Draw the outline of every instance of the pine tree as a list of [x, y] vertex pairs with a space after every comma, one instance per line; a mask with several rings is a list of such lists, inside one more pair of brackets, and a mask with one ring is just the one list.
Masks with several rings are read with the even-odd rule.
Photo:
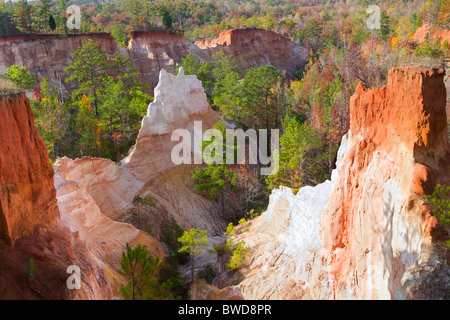
[[[215, 140], [215, 137], [210, 137], [211, 142], [207, 141], [203, 142], [202, 147], [203, 159], [208, 165], [201, 169], [197, 168], [192, 173], [192, 177], [198, 194], [205, 194], [211, 201], [219, 200], [222, 208], [222, 216], [225, 212], [225, 192], [230, 191], [237, 191], [237, 186], [236, 181], [237, 177], [236, 173], [231, 170], [231, 166], [226, 164], [226, 150], [231, 148], [236, 153], [236, 146], [226, 146], [226, 126], [222, 121], [214, 125], [214, 130], [221, 135], [222, 140]], [[222, 163], [218, 163], [214, 160], [221, 160]]]
[[108, 60], [105, 54], [105, 51], [100, 49], [99, 44], [91, 39], [83, 41], [82, 46], [76, 49], [73, 54], [73, 62], [66, 68], [66, 72], [71, 75], [64, 81], [76, 81], [78, 85], [78, 89], [73, 92], [73, 96], [75, 99], [81, 95], [85, 95], [89, 97], [93, 100], [94, 106], [93, 113], [98, 116], [99, 95], [103, 87], [102, 79], [107, 76], [107, 70], [109, 69]]
[[68, 31], [67, 24], [66, 9], [71, 5], [71, 1], [67, 0], [58, 0], [58, 9], [60, 13], [59, 14], [57, 17], [57, 23], [59, 27], [58, 29], [62, 31], [67, 34]]
[[181, 237], [177, 240], [183, 245], [179, 250], [179, 252], [188, 252], [192, 259], [191, 269], [192, 283], [194, 280], [194, 273], [195, 257], [199, 255], [205, 251], [205, 247], [210, 243], [207, 239], [207, 230], [192, 229], [189, 231], [185, 231]]
[[121, 291], [123, 298], [129, 300], [129, 299], [133, 300], [142, 299], [152, 287], [156, 286], [155, 272], [163, 265], [159, 257], [154, 258], [149, 256], [149, 252], [145, 246], [138, 245], [133, 249], [127, 242], [126, 247], [126, 252], [122, 253], [121, 268], [118, 272], [129, 280], [127, 286], [121, 285]]
[[245, 75], [243, 85], [245, 89], [244, 96], [246, 100], [246, 106], [254, 116], [248, 119], [248, 127], [264, 128], [269, 130], [271, 126], [271, 120], [270, 116], [271, 112], [269, 103], [274, 91], [276, 84], [282, 80], [281, 74], [277, 68], [269, 65], [266, 65], [259, 68], [253, 68]]
[[38, 16], [40, 16], [43, 21], [44, 29], [45, 29], [45, 33], [47, 33], [48, 20], [50, 15], [50, 10], [53, 5], [51, 2], [51, 0], [39, 0], [38, 10], [37, 12]]
[[8, 4], [4, 3], [3, 0], [1, 0], [0, 3], [0, 34], [3, 35], [8, 35], [15, 34], [19, 33], [19, 31], [16, 27], [16, 26], [14, 22], [14, 12], [13, 7], [11, 2]]
[[49, 26], [53, 33], [54, 30], [55, 32], [56, 26], [56, 22], [53, 16], [51, 15], [50, 14], [49, 21]]

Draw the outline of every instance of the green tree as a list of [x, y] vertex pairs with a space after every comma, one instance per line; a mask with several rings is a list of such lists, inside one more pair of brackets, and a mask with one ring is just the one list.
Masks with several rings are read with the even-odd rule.
[[164, 10], [162, 14], [162, 19], [163, 27], [167, 30], [171, 30], [172, 28], [172, 18], [169, 12], [170, 11]]
[[444, 52], [441, 47], [439, 38], [434, 41], [431, 40], [425, 41], [418, 46], [414, 52], [414, 55], [422, 57], [430, 57], [434, 58], [441, 59], [444, 57]]
[[381, 11], [380, 24], [380, 28], [378, 31], [378, 33], [381, 39], [385, 41], [388, 40], [392, 32], [390, 25], [390, 18], [386, 11]]
[[15, 8], [14, 20], [17, 27], [21, 32], [31, 32], [31, 21], [32, 7], [28, 4], [27, 0], [19, 0]]
[[37, 13], [39, 17], [43, 20], [44, 30], [45, 28], [45, 33], [47, 33], [48, 19], [49, 19], [51, 7], [53, 6], [51, 0], [39, 0]]
[[57, 19], [59, 30], [63, 31], [66, 35], [68, 32], [67, 23], [66, 10], [72, 3], [71, 1], [67, 0], [57, 0], [59, 15], [58, 13]]
[[397, 28], [395, 32], [402, 42], [403, 42], [410, 39], [414, 33], [413, 27], [410, 21], [407, 17], [403, 17], [399, 20]]
[[192, 173], [192, 177], [198, 194], [206, 195], [209, 199], [215, 201], [220, 195], [220, 202], [223, 215], [225, 212], [225, 193], [228, 191], [236, 191], [237, 187], [236, 182], [237, 174], [231, 170], [230, 165], [226, 165], [226, 154], [227, 150], [232, 149], [234, 153], [236, 149], [235, 145], [229, 146], [226, 143], [226, 126], [222, 121], [214, 125], [213, 134], [209, 135], [209, 141], [203, 141], [202, 147], [203, 159], [208, 165], [202, 169], [196, 168]]
[[133, 249], [127, 242], [126, 247], [126, 252], [122, 253], [121, 268], [118, 272], [122, 275], [127, 278], [128, 282], [127, 286], [121, 285], [121, 292], [124, 299], [130, 300], [135, 300], [142, 299], [156, 284], [155, 272], [163, 265], [159, 257], [154, 258], [149, 256], [149, 253], [145, 246], [138, 245]]
[[214, 95], [220, 94], [223, 85], [223, 81], [226, 79], [227, 75], [234, 73], [234, 74], [238, 74], [239, 70], [238, 67], [233, 58], [225, 54], [222, 50], [212, 55], [212, 72], [214, 79], [215, 84], [214, 87]]
[[132, 26], [134, 30], [137, 30], [138, 24], [140, 18], [144, 13], [144, 2], [141, 0], [126, 0], [125, 3], [125, 8], [127, 13], [131, 16]]
[[308, 179], [310, 163], [310, 159], [315, 155], [312, 151], [321, 147], [322, 143], [318, 134], [312, 126], [305, 123], [300, 123], [294, 118], [286, 118], [287, 125], [284, 133], [280, 139], [279, 171], [273, 175], [269, 175], [266, 179], [267, 184], [270, 189], [275, 189], [281, 186], [286, 186], [298, 190]]
[[79, 110], [76, 119], [76, 131], [79, 136], [79, 152], [80, 156], [89, 155], [93, 156], [97, 156], [98, 154], [97, 137], [98, 139], [98, 122], [95, 116], [89, 99], [87, 96], [83, 95], [79, 103]]
[[247, 118], [246, 111], [243, 107], [243, 98], [244, 88], [242, 84], [239, 80], [239, 76], [236, 72], [232, 72], [227, 74], [220, 84], [220, 87], [217, 87], [214, 92], [214, 104], [218, 109], [221, 115], [223, 115], [225, 118], [234, 120], [240, 123], [245, 123]]
[[226, 265], [229, 269], [234, 270], [235, 270], [241, 267], [244, 263], [248, 252], [248, 248], [245, 246], [245, 242], [242, 241], [238, 243], [238, 244], [234, 250], [229, 263]]
[[82, 45], [74, 51], [72, 63], [66, 68], [66, 72], [70, 75], [65, 81], [67, 82], [76, 81], [78, 87], [72, 94], [74, 100], [81, 95], [85, 95], [93, 100], [94, 106], [94, 114], [98, 115], [99, 95], [103, 87], [103, 80], [107, 75], [107, 70], [110, 69], [105, 51], [100, 49], [99, 44], [91, 39], [90, 40], [83, 41]]
[[56, 22], [53, 16], [54, 15], [50, 15], [49, 19], [49, 23], [48, 21], [50, 29], [53, 31], [56, 29]]
[[20, 30], [17, 29], [15, 24], [14, 21], [14, 7], [13, 9], [12, 1], [9, 1], [9, 5], [2, 0], [0, 2], [0, 34], [4, 35], [8, 35], [20, 33]]
[[126, 33], [125, 30], [127, 27], [125, 24], [121, 23], [117, 23], [105, 30], [109, 32], [110, 32], [114, 39], [120, 46], [124, 48], [128, 47], [128, 43], [131, 38], [130, 34]]
[[68, 129], [69, 113], [65, 106], [58, 97], [58, 87], [51, 88], [47, 78], [43, 78], [40, 87], [39, 99], [30, 99], [31, 108], [32, 108], [35, 119], [35, 125], [37, 128], [41, 137], [43, 138], [48, 150], [50, 158], [53, 159], [56, 157], [55, 148], [56, 143], [64, 136]]
[[138, 216], [138, 221], [140, 224], [140, 218], [141, 214], [140, 212], [140, 208], [143, 207], [147, 216], [151, 214], [152, 207], [153, 208], [155, 208], [157, 203], [154, 199], [149, 196], [142, 197], [138, 195], [134, 197], [132, 202], [134, 206], [136, 206], [138, 210], [137, 214]]
[[20, 89], [25, 90], [33, 90], [37, 83], [37, 79], [36, 75], [28, 72], [25, 67], [20, 67], [16, 65], [12, 65], [11, 67], [6, 69], [4, 74], [0, 77], [7, 80], [12, 83]]
[[99, 112], [101, 124], [106, 132], [108, 132], [108, 136], [110, 144], [116, 147], [113, 135], [116, 130], [123, 131], [122, 125], [124, 124], [121, 119], [120, 115], [126, 112], [124, 107], [127, 103], [123, 86], [123, 82], [119, 80], [117, 82], [111, 77], [106, 77], [102, 79], [102, 85], [103, 89], [100, 94], [100, 99], [101, 103], [99, 106]]
[[191, 269], [192, 283], [194, 280], [194, 273], [195, 257], [199, 255], [205, 251], [205, 247], [210, 243], [207, 239], [207, 230], [192, 229], [189, 231], [185, 231], [181, 237], [177, 240], [183, 245], [179, 250], [179, 252], [188, 252], [192, 259]]
[[278, 69], [270, 65], [266, 65], [259, 68], [253, 68], [245, 75], [243, 83], [244, 89], [245, 87], [244, 95], [246, 106], [250, 112], [255, 116], [247, 120], [251, 121], [248, 126], [253, 127], [270, 129], [270, 116], [271, 112], [270, 107], [270, 98], [273, 96], [274, 88], [282, 79], [281, 75]]
[[181, 64], [183, 67], [185, 75], [197, 75], [198, 80], [202, 81], [202, 86], [207, 90], [207, 94], [214, 87], [213, 68], [212, 64], [209, 62], [205, 62], [203, 63], [196, 57], [190, 52], [185, 58], [182, 58]]

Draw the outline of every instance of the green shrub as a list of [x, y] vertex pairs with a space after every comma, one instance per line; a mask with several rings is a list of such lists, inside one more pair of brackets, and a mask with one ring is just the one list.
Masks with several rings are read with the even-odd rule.
[[226, 265], [229, 269], [234, 270], [235, 270], [243, 266], [244, 263], [248, 252], [248, 249], [243, 241], [241, 241], [236, 247], [230, 260], [230, 263]]
[[33, 259], [32, 260], [31, 258], [25, 266], [25, 273], [29, 279], [34, 278], [34, 277], [36, 273], [36, 268], [35, 263]]
[[414, 51], [414, 55], [422, 57], [442, 58], [444, 57], [444, 53], [439, 44], [435, 44], [428, 42], [423, 42], [422, 44], [418, 46], [416, 50]]
[[[437, 184], [432, 195], [427, 196], [428, 204], [433, 208], [433, 214], [450, 234], [450, 187], [445, 188], [443, 185]], [[446, 245], [450, 248], [450, 240], [447, 240]]]

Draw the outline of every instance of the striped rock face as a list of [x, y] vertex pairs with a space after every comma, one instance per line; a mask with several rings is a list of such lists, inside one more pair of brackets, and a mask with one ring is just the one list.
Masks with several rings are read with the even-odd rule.
[[351, 131], [343, 138], [338, 155], [337, 168], [333, 171], [331, 180], [317, 186], [301, 188], [296, 195], [288, 187], [272, 191], [268, 210], [250, 224], [249, 231], [239, 235], [237, 240], [244, 240], [251, 252], [250, 264], [240, 285], [246, 299], [403, 299], [428, 297], [417, 284], [415, 291], [410, 288], [409, 283], [420, 283], [421, 279], [412, 279], [411, 270], [423, 264], [438, 266], [440, 258], [431, 243], [447, 240], [449, 235], [443, 232], [424, 200], [424, 195], [431, 194], [436, 184], [450, 185], [450, 149], [448, 144], [446, 116], [446, 91], [443, 81], [444, 71], [405, 67], [391, 69], [387, 86], [374, 90], [365, 90], [360, 83], [351, 101]]

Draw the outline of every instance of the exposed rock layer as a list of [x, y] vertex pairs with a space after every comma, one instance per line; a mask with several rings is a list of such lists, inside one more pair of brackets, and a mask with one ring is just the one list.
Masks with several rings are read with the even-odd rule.
[[154, 215], [148, 218], [157, 236], [161, 234], [162, 228], [173, 217], [183, 229], [197, 228], [209, 230], [211, 236], [221, 234], [225, 226], [225, 222], [219, 215], [220, 210], [216, 204], [195, 193], [191, 172], [196, 166], [189, 164], [176, 164], [172, 159], [172, 150], [180, 141], [172, 141], [172, 133], [178, 129], [185, 129], [194, 138], [194, 121], [200, 121], [203, 129], [196, 134], [200, 134], [220, 120], [216, 113], [210, 108], [200, 81], [194, 76], [185, 76], [180, 68], [180, 74], [176, 76], [165, 71], [161, 71], [158, 85], [155, 90], [155, 99], [149, 106], [148, 115], [144, 117], [138, 138], [128, 157], [118, 164], [106, 159], [88, 158], [72, 160], [66, 158], [59, 161], [56, 166], [62, 179], [75, 182], [87, 192], [103, 214], [116, 221], [129, 221], [132, 210], [137, 210], [132, 203], [135, 196], [151, 196], [157, 203]]
[[244, 240], [252, 252], [248, 269], [244, 270], [245, 278], [239, 285], [247, 299], [287, 299], [384, 299], [425, 297], [408, 291], [407, 284], [410, 277], [405, 271], [418, 265], [436, 265], [437, 256], [431, 242], [442, 241], [447, 235], [439, 234], [439, 224], [423, 203], [423, 195], [429, 194], [437, 183], [450, 185], [450, 150], [447, 137], [445, 112], [446, 92], [443, 80], [443, 70], [430, 70], [404, 67], [390, 70], [388, 85], [380, 89], [365, 91], [360, 83], [351, 101], [351, 130], [343, 140], [338, 155], [337, 168], [333, 171], [331, 180], [315, 187], [303, 187], [295, 196], [288, 187], [273, 191], [268, 209], [262, 216], [251, 222], [250, 231], [237, 236], [237, 240]]
[[221, 51], [234, 58], [239, 65], [243, 74], [252, 68], [259, 67], [263, 65], [272, 65], [280, 70], [285, 77], [292, 78], [295, 76], [295, 71], [303, 69], [309, 53], [307, 49], [300, 47], [286, 38], [272, 31], [256, 29], [233, 29], [221, 32], [218, 38], [199, 41], [195, 43], [202, 51], [192, 51], [200, 56], [204, 56], [206, 51], [207, 55], [210, 56], [215, 53]]
[[[0, 265], [0, 299], [112, 299], [112, 292], [102, 268], [91, 255], [84, 243], [75, 235], [71, 234], [68, 228], [64, 227], [60, 219], [53, 179], [54, 173], [49, 161], [46, 147], [35, 126], [28, 99], [23, 94], [0, 98]], [[67, 268], [73, 264], [81, 268], [81, 290], [69, 290], [65, 283], [68, 277]]]
[[34, 120], [28, 99], [23, 96], [0, 97], [0, 174], [0, 239], [12, 243], [19, 238], [31, 234], [37, 225], [47, 225], [58, 224], [58, 211], [55, 190], [53, 186], [53, 171], [49, 161], [46, 147], [34, 126]]
[[181, 63], [181, 58], [191, 53], [203, 60], [209, 61], [213, 53], [222, 50], [236, 59], [242, 71], [268, 64], [272, 65], [288, 76], [293, 77], [296, 70], [302, 69], [307, 61], [307, 51], [299, 47], [288, 39], [270, 31], [251, 29], [231, 30], [222, 33], [217, 41], [213, 40], [201, 42], [197, 46], [186, 42], [183, 34], [175, 34], [168, 31], [133, 32], [127, 49], [120, 47], [109, 33], [91, 33], [71, 35], [64, 37], [60, 35], [27, 35], [0, 37], [0, 74], [12, 65], [26, 66], [27, 70], [37, 75], [39, 79], [46, 77], [55, 85], [70, 89], [64, 80], [67, 76], [64, 69], [70, 64], [74, 50], [80, 46], [84, 40], [91, 39], [99, 43], [101, 49], [105, 51], [107, 55], [112, 55], [117, 51], [129, 57], [133, 67], [137, 68], [140, 73], [142, 81], [153, 86], [157, 84], [159, 72], [163, 69], [173, 73], [177, 63]]

